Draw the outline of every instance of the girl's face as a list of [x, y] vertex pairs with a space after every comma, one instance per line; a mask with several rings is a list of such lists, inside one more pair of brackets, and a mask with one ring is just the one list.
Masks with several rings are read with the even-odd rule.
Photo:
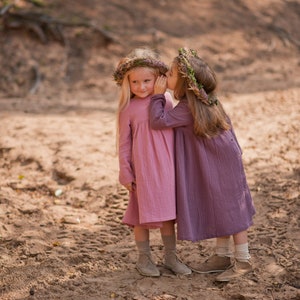
[[176, 64], [173, 63], [170, 70], [168, 70], [166, 74], [167, 78], [167, 85], [168, 89], [173, 90], [174, 90], [177, 82], [178, 76], [178, 70]]
[[133, 94], [140, 98], [145, 98], [152, 94], [153, 94], [154, 86], [156, 78], [156, 76], [152, 69], [141, 67], [134, 69], [130, 72], [129, 76], [128, 80], [129, 78], [130, 89]]

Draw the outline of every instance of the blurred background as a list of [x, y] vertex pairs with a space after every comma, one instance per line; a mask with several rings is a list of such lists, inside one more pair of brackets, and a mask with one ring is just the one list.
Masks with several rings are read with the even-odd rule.
[[290, 88], [300, 85], [300, 0], [266, 0], [262, 1], [242, 0], [223, 1], [219, 0], [160, 0], [156, 1], [136, 0], [63, 0], [0, 0], [0, 97], [20, 97], [36, 95], [52, 98], [64, 98], [68, 94], [77, 93], [78, 97], [86, 95], [110, 101], [115, 95], [115, 87], [111, 75], [119, 59], [135, 47], [148, 46], [158, 50], [162, 57], [168, 64], [176, 54], [179, 47], [186, 46], [196, 49], [202, 57], [208, 61], [218, 74], [221, 92], [245, 93]]

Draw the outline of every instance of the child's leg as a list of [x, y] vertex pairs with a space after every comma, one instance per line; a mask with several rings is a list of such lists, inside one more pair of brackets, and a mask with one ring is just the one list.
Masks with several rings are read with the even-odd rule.
[[216, 238], [215, 254], [211, 256], [205, 261], [201, 264], [199, 265], [192, 266], [192, 270], [198, 273], [204, 274], [209, 273], [213, 273], [222, 272], [226, 270], [232, 265], [230, 257], [232, 256], [232, 252], [230, 248], [230, 236], [223, 236], [225, 237], [220, 237]]
[[155, 277], [160, 276], [160, 273], [156, 266], [153, 262], [151, 258], [150, 244], [149, 237], [149, 230], [139, 226], [135, 226], [134, 229], [135, 240], [139, 255], [136, 267], [140, 274], [146, 276], [150, 276]]
[[161, 229], [161, 235], [165, 250], [165, 266], [176, 274], [186, 275], [191, 274], [191, 270], [184, 264], [180, 261], [178, 259], [176, 255], [176, 242], [175, 229], [174, 222], [173, 220], [171, 221], [163, 222], [163, 226]]
[[230, 281], [230, 280], [241, 276], [248, 273], [252, 270], [252, 266], [250, 262], [250, 257], [248, 243], [247, 231], [243, 231], [233, 235], [233, 238], [235, 246], [235, 251], [234, 256], [235, 262], [232, 268], [227, 270], [218, 276], [217, 276], [216, 280], [219, 281]]
[[246, 262], [248, 262], [251, 257], [250, 256], [249, 250], [248, 241], [247, 231], [243, 231], [234, 235], [233, 236], [235, 247], [235, 253], [234, 255], [236, 260]]
[[162, 237], [163, 236], [171, 236], [175, 235], [175, 221], [173, 220], [169, 220], [171, 221], [166, 221], [162, 223], [163, 225], [161, 229], [160, 229]]
[[149, 230], [139, 226], [135, 226], [134, 229], [135, 240], [138, 241], [149, 241]]
[[220, 237], [216, 238], [216, 247], [215, 249], [216, 255], [224, 257], [226, 256], [228, 257], [232, 257], [233, 255], [230, 246], [230, 236], [225, 236], [227, 237]]

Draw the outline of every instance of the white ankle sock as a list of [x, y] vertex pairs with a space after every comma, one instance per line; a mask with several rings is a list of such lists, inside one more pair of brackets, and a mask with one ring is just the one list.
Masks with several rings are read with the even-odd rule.
[[218, 256], [223, 256], [232, 257], [233, 255], [233, 254], [230, 248], [230, 237], [228, 238], [217, 238], [216, 241], [216, 246], [215, 251]]
[[241, 244], [235, 245], [235, 251], [234, 256], [236, 260], [244, 262], [248, 262], [248, 261], [251, 257], [249, 252], [249, 248], [248, 243], [244, 243], [246, 244]]

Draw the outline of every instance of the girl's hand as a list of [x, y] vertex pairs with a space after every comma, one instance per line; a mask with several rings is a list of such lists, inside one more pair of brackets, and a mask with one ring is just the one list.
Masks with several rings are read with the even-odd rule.
[[136, 187], [135, 183], [133, 182], [129, 183], [124, 185], [124, 186], [127, 190], [131, 192], [135, 191]]
[[156, 81], [154, 87], [154, 94], [164, 94], [166, 92], [167, 86], [167, 77], [162, 75], [163, 76], [159, 76]]

